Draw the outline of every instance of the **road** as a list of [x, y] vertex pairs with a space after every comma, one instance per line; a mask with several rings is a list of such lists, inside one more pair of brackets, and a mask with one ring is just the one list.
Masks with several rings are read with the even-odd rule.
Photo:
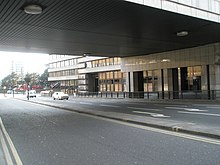
[[164, 118], [178, 121], [182, 121], [194, 124], [203, 125], [209, 125], [215, 127], [219, 127], [220, 123], [220, 104], [213, 104], [212, 102], [208, 103], [200, 102], [202, 103], [186, 102], [179, 103], [175, 102], [151, 102], [142, 100], [120, 99], [102, 99], [80, 98], [71, 98], [68, 101], [64, 100], [53, 100], [47, 97], [39, 97], [36, 99], [30, 99], [35, 101], [35, 100], [43, 102], [50, 103], [54, 105], [64, 105], [68, 107], [72, 107], [76, 109], [88, 109], [102, 111], [115, 112], [119, 112], [127, 114], [131, 114], [148, 117], [164, 119]]
[[[199, 165], [216, 165], [220, 164], [220, 142], [202, 138], [155, 129], [145, 127], [107, 119], [85, 115], [33, 103], [14, 99], [0, 99], [0, 115], [4, 126], [14, 145], [14, 150], [18, 152], [18, 157], [15, 157], [15, 162], [19, 157], [24, 165], [70, 165], [74, 164], [79, 165], [87, 164], [102, 165], [135, 164], [162, 165], [166, 164], [173, 165], [184, 165], [188, 164]], [[109, 105], [116, 106], [126, 106], [118, 101], [100, 102], [95, 104], [95, 100], [77, 101], [72, 105], [71, 101], [57, 100], [49, 100], [54, 103], [61, 104], [66, 103], [71, 104], [71, 106], [97, 109], [99, 103], [101, 105], [99, 109], [109, 110]], [[45, 98], [36, 98], [41, 99], [48, 100]], [[92, 105], [97, 104], [96, 107]], [[139, 113], [137, 115], [144, 115]], [[170, 116], [170, 114], [164, 114]]]

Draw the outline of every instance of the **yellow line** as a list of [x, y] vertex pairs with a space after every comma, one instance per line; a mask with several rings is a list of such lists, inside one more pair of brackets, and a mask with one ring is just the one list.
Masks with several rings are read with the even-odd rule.
[[2, 147], [4, 154], [5, 160], [7, 164], [8, 165], [13, 165], [12, 159], [8, 149], [7, 146], [7, 144], [6, 143], [2, 132], [0, 128], [0, 139], [2, 146]]
[[23, 164], [20, 158], [14, 145], [10, 137], [5, 128], [2, 120], [0, 116], [0, 125], [2, 129], [3, 133], [4, 134], [9, 145], [12, 153], [14, 157], [15, 161], [17, 165], [23, 165]]

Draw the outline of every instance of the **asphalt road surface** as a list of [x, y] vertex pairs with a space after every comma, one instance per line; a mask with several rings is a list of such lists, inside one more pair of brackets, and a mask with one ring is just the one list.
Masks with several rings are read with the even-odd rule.
[[39, 97], [30, 100], [35, 100], [48, 103], [52, 103], [54, 105], [61, 105], [78, 109], [86, 109], [104, 111], [115, 112], [119, 112], [127, 114], [131, 114], [155, 118], [159, 118], [163, 119], [164, 118], [178, 121], [182, 121], [190, 123], [195, 124], [209, 125], [215, 127], [219, 127], [220, 123], [220, 104], [215, 104], [211, 102], [206, 102], [196, 103], [192, 101], [190, 102], [183, 102], [179, 103], [175, 102], [151, 102], [142, 100], [120, 99], [104, 99], [82, 98], [70, 98], [70, 100], [54, 100], [49, 97]]
[[[143, 165], [193, 165], [220, 165], [220, 142], [182, 134], [172, 133], [166, 131], [158, 130], [136, 125], [129, 124], [91, 116], [79, 114], [72, 112], [50, 107], [14, 99], [0, 99], [0, 116], [3, 122], [2, 124], [5, 128], [15, 147], [8, 146], [11, 151], [16, 150], [18, 155], [14, 157], [15, 161], [19, 158], [24, 165], [91, 165], [120, 165], [136, 164]], [[94, 104], [99, 104], [99, 110], [103, 109], [108, 110], [109, 105], [104, 102], [95, 103], [88, 100], [85, 102], [75, 100], [76, 108], [81, 106], [97, 109], [98, 105], [93, 107]], [[71, 105], [74, 101], [54, 100], [60, 104], [66, 103]], [[124, 106], [119, 102], [111, 101], [111, 106]], [[209, 112], [216, 113], [213, 107]], [[172, 108], [163, 108], [173, 112]], [[163, 114], [172, 116], [171, 113]]]

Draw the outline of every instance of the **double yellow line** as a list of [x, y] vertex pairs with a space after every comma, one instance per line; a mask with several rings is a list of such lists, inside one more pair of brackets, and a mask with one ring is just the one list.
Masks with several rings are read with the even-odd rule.
[[[21, 160], [13, 143], [9, 135], [6, 130], [2, 120], [0, 116], [0, 139], [2, 147], [3, 152], [5, 157], [6, 164], [9, 165], [14, 165], [13, 160], [16, 164], [17, 165], [23, 165], [22, 161]], [[12, 154], [12, 156], [11, 156], [10, 151]], [[12, 157], [13, 156], [13, 159]]]

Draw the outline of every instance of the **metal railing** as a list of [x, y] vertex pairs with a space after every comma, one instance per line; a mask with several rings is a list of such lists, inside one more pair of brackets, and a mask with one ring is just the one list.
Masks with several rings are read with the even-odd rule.
[[198, 91], [166, 91], [148, 92], [91, 92], [79, 93], [75, 95], [78, 97], [86, 97], [105, 98], [131, 98], [146, 99], [150, 100], [169, 99], [201, 99], [214, 100], [219, 99], [220, 101], [220, 90], [209, 90], [211, 91], [205, 90], [200, 90]]

